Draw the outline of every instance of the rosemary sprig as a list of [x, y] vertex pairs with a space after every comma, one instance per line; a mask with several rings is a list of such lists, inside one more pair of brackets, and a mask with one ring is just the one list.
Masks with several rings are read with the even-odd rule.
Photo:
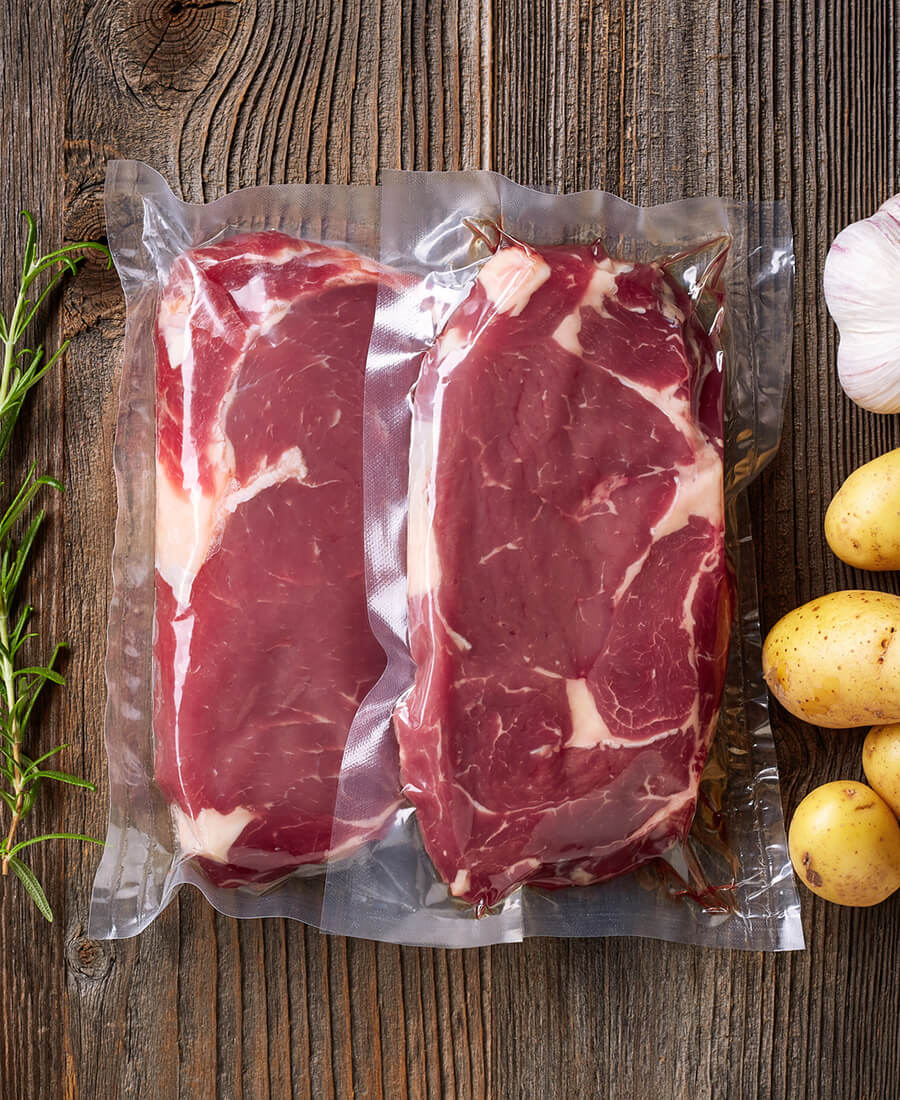
[[[33, 807], [42, 782], [53, 781], [94, 790], [93, 783], [46, 765], [70, 746], [61, 744], [33, 759], [23, 749], [36, 703], [46, 683], [65, 684], [56, 666], [63, 644], [56, 645], [46, 665], [21, 664], [24, 647], [38, 634], [26, 630], [35, 608], [18, 602], [18, 590], [29, 555], [44, 518], [43, 508], [29, 516], [32, 503], [45, 487], [62, 492], [62, 483], [46, 475], [37, 476], [33, 464], [0, 519], [0, 796], [10, 816], [0, 835], [0, 872], [6, 877], [11, 867], [47, 921], [54, 919], [42, 885], [20, 854], [29, 846], [58, 838], [100, 843], [80, 833], [57, 832], [16, 840], [20, 825]], [[2, 349], [2, 373], [0, 377], [0, 461], [6, 454], [26, 396], [66, 351], [68, 339], [47, 359], [42, 345], [19, 347], [42, 304], [67, 273], [75, 273], [87, 250], [97, 250], [106, 256], [108, 268], [112, 263], [107, 246], [83, 240], [38, 257], [36, 223], [30, 212], [23, 212], [28, 229], [19, 289], [10, 319], [0, 314], [0, 345]]]

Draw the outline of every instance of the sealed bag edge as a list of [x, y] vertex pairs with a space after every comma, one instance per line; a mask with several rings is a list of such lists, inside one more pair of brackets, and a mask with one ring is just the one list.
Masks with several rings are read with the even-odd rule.
[[[419, 275], [445, 272], [447, 283], [471, 277], [479, 262], [462, 238], [467, 231], [460, 207], [478, 219], [497, 219], [508, 210], [507, 193], [544, 213], [556, 203], [591, 207], [590, 235], [604, 211], [626, 212], [632, 229], [654, 222], [676, 227], [670, 238], [690, 243], [697, 234], [676, 229], [680, 219], [690, 224], [712, 212], [739, 245], [745, 270], [734, 308], [743, 297], [748, 307], [729, 336], [731, 358], [740, 360], [744, 391], [730, 396], [737, 404], [744, 434], [726, 495], [742, 517], [737, 538], [746, 538], [748, 519], [743, 492], [777, 450], [790, 374], [793, 256], [788, 210], [785, 202], [746, 203], [706, 196], [641, 208], [602, 191], [557, 196], [518, 185], [495, 173], [474, 171], [442, 173], [386, 171], [383, 176], [382, 261], [400, 264], [406, 255]], [[759, 864], [765, 879], [760, 905], [747, 919], [692, 935], [658, 926], [651, 920], [611, 921], [605, 929], [545, 925], [504, 909], [477, 924], [496, 922], [496, 939], [479, 928], [468, 936], [441, 913], [423, 910], [417, 921], [414, 901], [404, 894], [402, 906], [380, 897], [370, 869], [330, 868], [326, 881], [323, 929], [404, 943], [451, 947], [516, 940], [528, 935], [641, 935], [670, 940], [750, 950], [790, 950], [804, 946], [798, 899], [786, 852], [782, 809], [767, 704], [759, 670], [751, 678], [745, 651], [742, 662], [743, 703], [750, 707], [750, 693], [763, 712], [744, 716], [755, 758], [751, 800], [755, 807]], [[367, 473], [366, 508], [380, 517], [367, 531], [370, 599], [377, 612], [389, 658], [388, 669], [357, 716], [345, 756], [354, 756], [357, 742], [372, 743], [385, 729], [389, 712], [409, 683], [405, 609], [399, 607], [404, 534], [405, 483], [398, 497], [402, 456], [387, 474], [381, 461], [375, 474]], [[370, 350], [371, 376], [383, 386], [369, 411], [370, 419], [391, 423], [398, 450], [409, 444], [408, 405], [398, 417], [399, 404], [413, 380], [407, 368], [441, 326], [438, 319], [430, 333], [411, 333], [405, 322], [378, 312]], [[736, 618], [756, 619], [757, 649], [759, 632], [755, 564], [745, 553], [740, 564], [741, 608]], [[762, 311], [754, 296], [764, 297], [751, 283], [755, 263], [763, 276], [774, 273]], [[364, 799], [354, 782], [343, 788], [349, 813], [364, 813]], [[390, 342], [398, 337], [410, 345], [391, 362]], [[566, 239], [544, 226], [537, 243]], [[572, 215], [559, 214], [555, 224], [572, 225]], [[415, 842], [407, 820], [403, 826], [409, 845]], [[400, 380], [390, 381], [392, 367]], [[457, 923], [472, 929], [473, 921]]]

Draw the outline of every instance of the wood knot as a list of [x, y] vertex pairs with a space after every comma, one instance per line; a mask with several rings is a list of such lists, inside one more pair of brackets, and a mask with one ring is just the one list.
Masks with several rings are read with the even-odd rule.
[[[104, 180], [107, 161], [121, 155], [117, 149], [104, 144], [87, 141], [68, 141], [65, 148], [66, 172], [65, 241], [97, 241], [106, 244], [106, 229], [103, 205]], [[66, 281], [65, 290], [64, 335], [71, 339], [88, 328], [103, 322], [103, 335], [119, 335], [124, 327], [124, 306], [117, 276], [114, 270], [108, 268], [106, 259], [99, 252], [87, 251], [77, 277]]]
[[241, 0], [129, 0], [115, 6], [109, 13], [112, 24], [109, 42], [113, 71], [120, 73], [129, 91], [134, 97], [159, 109], [170, 109], [185, 96], [193, 99], [211, 80], [240, 20]]
[[65, 948], [67, 967], [80, 978], [93, 982], [102, 980], [107, 976], [112, 968], [114, 960], [113, 948], [111, 942], [92, 940], [85, 936], [83, 927], [79, 925], [67, 939]]

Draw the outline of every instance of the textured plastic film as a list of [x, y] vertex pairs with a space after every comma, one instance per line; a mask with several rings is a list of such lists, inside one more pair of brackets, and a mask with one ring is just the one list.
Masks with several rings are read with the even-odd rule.
[[[328, 871], [321, 923], [325, 930], [404, 943], [460, 947], [515, 941], [528, 936], [640, 935], [728, 948], [788, 950], [803, 946], [799, 907], [786, 848], [777, 772], [761, 672], [755, 565], [744, 490], [777, 449], [789, 370], [793, 253], [786, 210], [780, 204], [750, 205], [700, 198], [642, 210], [602, 192], [558, 196], [531, 191], [490, 173], [386, 173], [382, 193], [382, 263], [411, 269], [418, 278], [402, 296], [380, 299], [367, 365], [364, 487], [370, 619], [388, 657], [387, 669], [356, 715], [345, 753], [335, 820], [349, 822], [368, 818], [380, 769], [396, 770], [396, 730], [417, 676], [411, 652], [409, 607], [423, 581], [416, 575], [429, 552], [407, 568], [408, 517], [418, 471], [434, 458], [421, 452], [421, 432], [411, 436], [412, 410], [422, 404], [416, 389], [436, 345], [442, 361], [452, 354], [448, 333], [465, 313], [484, 265], [505, 245], [578, 247], [600, 240], [609, 256], [636, 267], [663, 260], [679, 294], [693, 299], [708, 331], [724, 381], [724, 534], [734, 605], [718, 724], [696, 792], [696, 812], [687, 838], [627, 873], [590, 885], [548, 889], [526, 884], [529, 875], [557, 886], [577, 879], [578, 843], [553, 875], [521, 865], [480, 905], [468, 873], [435, 870], [412, 804], [400, 805], [380, 839]], [[465, 846], [482, 805], [472, 813], [455, 807], [448, 844]], [[429, 814], [427, 782], [406, 793]], [[454, 636], [447, 623], [429, 624], [464, 650], [468, 640]], [[416, 692], [427, 701], [435, 686], [418, 678]], [[432, 443], [442, 446], [439, 422]], [[428, 844], [438, 854], [434, 830]]]
[[[367, 627], [359, 501], [340, 493], [360, 475], [363, 370], [380, 270], [371, 258], [377, 254], [378, 203], [375, 189], [316, 185], [252, 188], [203, 206], [180, 202], [157, 173], [142, 163], [111, 162], [106, 185], [107, 234], [126, 297], [127, 317], [115, 451], [118, 509], [106, 668], [108, 699], [105, 728], [111, 791], [109, 834], [91, 900], [90, 934], [101, 937], [133, 936], [157, 916], [185, 881], [195, 884], [220, 911], [237, 916], [288, 916], [318, 924], [326, 859], [345, 854], [331, 851], [333, 796], [346, 733], [358, 702], [385, 664]], [[349, 338], [359, 377], [338, 370], [334, 386], [315, 381], [334, 361], [346, 365]], [[336, 622], [352, 635], [328, 671]], [[215, 398], [220, 417], [203, 437], [203, 415]], [[317, 677], [303, 666], [307, 657], [320, 663]], [[361, 824], [357, 842], [381, 823]], [[316, 290], [307, 309], [304, 278]], [[396, 796], [388, 784], [382, 817]], [[231, 363], [233, 386], [218, 376]], [[177, 706], [177, 733], [170, 713]]]

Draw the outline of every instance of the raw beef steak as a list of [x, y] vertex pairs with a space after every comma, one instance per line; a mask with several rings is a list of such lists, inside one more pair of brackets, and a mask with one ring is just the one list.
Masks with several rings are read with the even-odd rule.
[[185, 253], [174, 265], [157, 313], [157, 546], [156, 546], [156, 641], [154, 647], [154, 724], [157, 780], [172, 803], [182, 853], [198, 856], [209, 878], [220, 884], [270, 880], [331, 855], [342, 854], [376, 830], [395, 802], [386, 791], [382, 814], [367, 822], [348, 823], [342, 853], [330, 853], [336, 785], [349, 726], [360, 701], [384, 668], [383, 653], [368, 629], [365, 590], [361, 505], [363, 376], [379, 278], [375, 265], [351, 253], [276, 233], [253, 233]]
[[551, 887], [587, 884], [618, 875], [663, 852], [687, 833], [694, 815], [699, 777], [713, 736], [724, 678], [732, 607], [724, 551], [722, 448], [722, 375], [714, 346], [695, 316], [690, 301], [658, 264], [630, 264], [611, 259], [600, 246], [532, 249], [509, 244], [492, 257], [422, 363], [414, 400], [408, 551], [409, 628], [416, 683], [395, 713], [404, 792], [414, 805], [428, 854], [453, 894], [483, 909], [523, 883]]

